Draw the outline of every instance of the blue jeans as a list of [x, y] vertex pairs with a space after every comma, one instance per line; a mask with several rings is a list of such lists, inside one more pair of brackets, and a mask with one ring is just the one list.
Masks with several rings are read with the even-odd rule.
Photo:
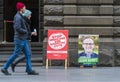
[[26, 58], [26, 64], [27, 72], [28, 72], [32, 71], [31, 58], [31, 53], [32, 55], [31, 50], [30, 42], [27, 40], [14, 40], [14, 46], [15, 44], [14, 52], [13, 53], [3, 67], [3, 69], [8, 69], [10, 65], [19, 55], [22, 50]]

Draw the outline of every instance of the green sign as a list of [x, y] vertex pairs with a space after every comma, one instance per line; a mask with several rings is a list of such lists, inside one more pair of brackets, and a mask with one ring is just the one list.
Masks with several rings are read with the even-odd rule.
[[93, 65], [97, 63], [98, 62], [98, 58], [89, 58], [81, 57], [78, 59], [78, 63], [89, 64], [93, 64]]

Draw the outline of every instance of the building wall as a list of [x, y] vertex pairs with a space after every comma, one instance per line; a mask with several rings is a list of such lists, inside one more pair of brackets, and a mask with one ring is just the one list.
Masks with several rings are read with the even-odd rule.
[[[47, 30], [50, 29], [65, 29], [69, 30], [69, 61], [70, 65], [75, 66], [73, 65], [78, 65], [77, 62], [78, 44], [78, 34], [98, 34], [100, 35], [99, 46], [99, 65], [110, 66], [116, 66], [120, 65], [120, 37], [120, 15], [120, 0], [44, 0], [44, 33], [46, 37], [47, 35]], [[46, 48], [47, 36], [44, 40], [44, 48], [46, 54]]]
[[[44, 55], [46, 52], [47, 32], [48, 29], [68, 29], [69, 31], [69, 61], [70, 65], [74, 66], [75, 65], [79, 65], [77, 64], [77, 60], [78, 42], [77, 44], [78, 38], [78, 34], [98, 34], [100, 35], [99, 46], [99, 65], [120, 66], [120, 37], [120, 13], [120, 0], [46, 0], [42, 1], [40, 0], [40, 2], [43, 2], [43, 7], [44, 7], [43, 11], [44, 15], [44, 25], [41, 18], [39, 19], [40, 25], [43, 24], [44, 34], [45, 35], [44, 42]], [[4, 10], [3, 1], [5, 0], [0, 0], [0, 42], [3, 41], [3, 8]], [[41, 11], [39, 14], [41, 15]]]
[[3, 40], [3, 0], [0, 0], [0, 42], [4, 41]]

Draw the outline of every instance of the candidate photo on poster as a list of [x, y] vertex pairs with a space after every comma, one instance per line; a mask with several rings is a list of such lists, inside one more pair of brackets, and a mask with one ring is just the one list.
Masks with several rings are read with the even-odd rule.
[[82, 35], [80, 34], [78, 38], [78, 61], [80, 68], [82, 68], [86, 66], [89, 67], [87, 66], [91, 66], [96, 67], [98, 62], [99, 48], [98, 42], [99, 36], [100, 35]]

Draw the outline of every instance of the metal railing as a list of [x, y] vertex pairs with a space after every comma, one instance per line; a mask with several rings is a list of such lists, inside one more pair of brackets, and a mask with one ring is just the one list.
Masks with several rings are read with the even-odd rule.
[[7, 42], [6, 39], [6, 33], [7, 29], [6, 31], [7, 27], [7, 23], [13, 23], [13, 21], [11, 20], [4, 20], [4, 31], [3, 42], [1, 43], [6, 43]]

